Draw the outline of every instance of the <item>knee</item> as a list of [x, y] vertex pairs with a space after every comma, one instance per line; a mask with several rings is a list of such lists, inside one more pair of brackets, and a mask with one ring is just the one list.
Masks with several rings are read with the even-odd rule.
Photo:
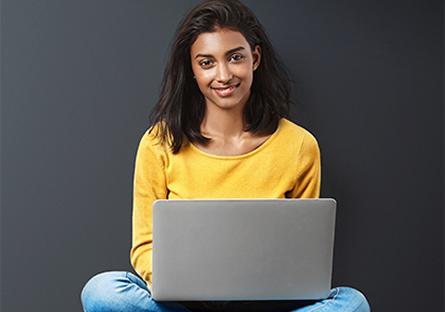
[[103, 272], [96, 275], [89, 279], [87, 283], [84, 286], [81, 292], [81, 302], [85, 312], [112, 311], [116, 311], [118, 298], [115, 298], [116, 290], [118, 282], [126, 277], [126, 272]]
[[347, 310], [349, 311], [360, 312], [369, 312], [370, 310], [370, 306], [368, 301], [364, 294], [360, 291], [354, 288], [350, 287], [337, 287], [337, 296], [338, 296], [342, 297], [346, 302], [347, 300], [347, 306], [351, 308]]

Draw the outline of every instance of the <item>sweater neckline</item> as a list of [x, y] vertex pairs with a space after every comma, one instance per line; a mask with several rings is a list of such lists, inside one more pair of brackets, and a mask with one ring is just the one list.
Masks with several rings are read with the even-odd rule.
[[189, 142], [190, 147], [194, 150], [200, 154], [210, 158], [228, 160], [235, 160], [244, 158], [248, 157], [257, 153], [271, 144], [271, 143], [278, 135], [282, 127], [283, 119], [282, 117], [279, 121], [278, 126], [274, 133], [266, 140], [260, 145], [251, 151], [243, 154], [237, 155], [218, 155], [209, 153], [202, 150], [195, 146], [193, 143]]

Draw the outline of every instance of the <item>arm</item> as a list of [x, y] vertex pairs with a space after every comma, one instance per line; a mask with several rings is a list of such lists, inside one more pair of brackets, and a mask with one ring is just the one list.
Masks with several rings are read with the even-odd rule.
[[297, 177], [294, 188], [290, 192], [289, 197], [294, 198], [318, 198], [320, 195], [321, 173], [321, 169], [320, 152], [318, 144], [314, 136], [307, 132], [302, 141], [298, 158], [299, 159]]
[[152, 204], [154, 200], [167, 198], [167, 191], [164, 165], [159, 154], [158, 147], [155, 143], [155, 139], [153, 135], [146, 132], [140, 142], [136, 156], [134, 176], [133, 199], [132, 228], [132, 246], [130, 252], [130, 257], [131, 263], [136, 272], [147, 282], [151, 283], [152, 267]]

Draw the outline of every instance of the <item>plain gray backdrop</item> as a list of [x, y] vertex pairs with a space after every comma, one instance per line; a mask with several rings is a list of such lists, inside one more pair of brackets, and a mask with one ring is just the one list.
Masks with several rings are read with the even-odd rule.
[[[131, 270], [130, 262], [132, 184], [135, 153], [140, 138], [147, 127], [148, 114], [156, 101], [169, 46], [179, 20], [197, 1], [170, 0], [92, 1], [28, 0], [3, 0], [1, 10], [1, 261], [1, 310], [9, 312], [34, 311], [81, 311], [79, 294], [85, 282], [97, 272], [111, 270]], [[338, 204], [333, 286], [352, 286], [364, 292], [374, 311], [441, 311], [444, 292], [443, 269], [443, 1], [435, 1], [257, 0], [245, 0], [246, 4], [255, 12], [295, 80], [293, 120], [310, 130], [318, 139], [322, 155], [322, 197], [336, 197]]]

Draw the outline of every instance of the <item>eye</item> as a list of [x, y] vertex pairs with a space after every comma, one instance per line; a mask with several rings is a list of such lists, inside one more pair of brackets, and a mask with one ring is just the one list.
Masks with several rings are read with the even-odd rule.
[[199, 65], [204, 68], [207, 68], [211, 66], [212, 65], [212, 61], [210, 60], [204, 60], [200, 62], [199, 61]]
[[240, 54], [235, 54], [231, 56], [231, 60], [234, 60], [236, 62], [240, 61], [245, 58], [244, 57], [244, 56]]

